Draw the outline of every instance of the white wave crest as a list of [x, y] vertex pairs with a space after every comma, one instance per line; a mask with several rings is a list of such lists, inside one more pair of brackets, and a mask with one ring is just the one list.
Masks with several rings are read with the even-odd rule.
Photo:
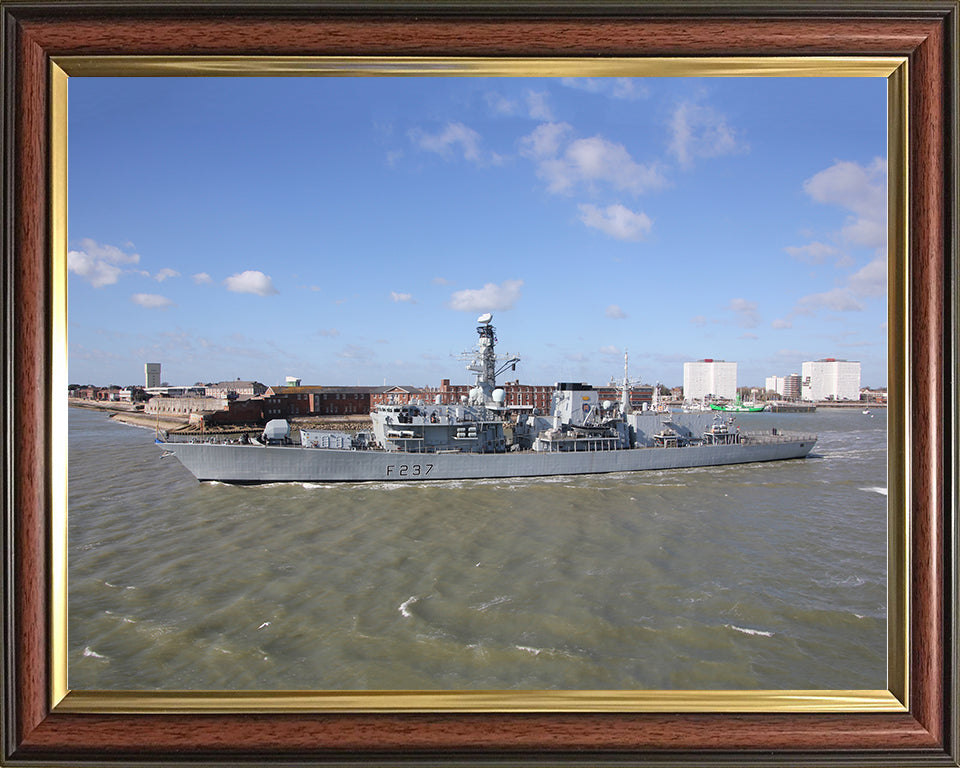
[[775, 634], [774, 633], [755, 629], [741, 627], [734, 625], [726, 624], [725, 627], [745, 634], [758, 636], [771, 637]]
[[512, 601], [512, 597], [508, 595], [501, 595], [489, 600], [474, 606], [477, 611], [484, 611], [491, 607]]
[[524, 651], [529, 653], [537, 657], [544, 649], [535, 648], [526, 646], [516, 645], [514, 647], [518, 650]]
[[400, 613], [406, 618], [411, 618], [413, 615], [411, 611], [409, 611], [409, 607], [418, 601], [420, 599], [416, 596], [411, 596], [408, 600], [404, 601], [399, 607]]

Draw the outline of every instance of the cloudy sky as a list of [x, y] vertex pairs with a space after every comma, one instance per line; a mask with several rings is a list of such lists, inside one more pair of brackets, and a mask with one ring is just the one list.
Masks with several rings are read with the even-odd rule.
[[288, 376], [327, 385], [467, 383], [473, 379], [457, 356], [476, 342], [476, 316], [493, 311], [500, 351], [520, 354], [517, 377], [535, 385], [570, 379], [600, 384], [622, 375], [624, 350], [629, 350], [632, 378], [681, 385], [683, 361], [710, 358], [738, 361], [739, 385], [762, 385], [764, 377], [799, 372], [802, 361], [830, 357], [861, 361], [864, 385], [884, 386], [886, 374], [886, 85], [883, 79], [654, 78], [636, 79], [385, 78], [72, 78], [69, 85], [69, 379], [72, 383], [141, 384], [144, 362], [161, 362], [164, 380], [174, 384], [242, 378], [276, 384]]

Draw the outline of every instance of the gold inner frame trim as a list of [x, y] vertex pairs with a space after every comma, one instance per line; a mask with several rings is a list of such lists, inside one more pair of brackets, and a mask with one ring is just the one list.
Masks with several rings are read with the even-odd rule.
[[[50, 117], [51, 357], [51, 528], [50, 532], [51, 704], [55, 712], [142, 714], [150, 713], [351, 712], [594, 712], [749, 713], [906, 712], [909, 706], [909, 562], [910, 518], [908, 512], [910, 447], [908, 353], [909, 343], [908, 118], [907, 59], [903, 57], [769, 57], [543, 59], [399, 57], [275, 57], [53, 56], [49, 77]], [[67, 221], [68, 79], [74, 77], [335, 76], [668, 77], [882, 77], [888, 80], [888, 607], [888, 690], [846, 690], [437, 691], [71, 691], [68, 686], [67, 515], [67, 401]]]
[[523, 713], [543, 712], [732, 713], [767, 712], [790, 713], [869, 712], [901, 713], [907, 710], [889, 691], [830, 691], [826, 690], [788, 691], [753, 690], [733, 691], [493, 691], [329, 691], [315, 692], [267, 691], [245, 692], [219, 691], [131, 692], [85, 691], [71, 692], [56, 708], [56, 712], [113, 714], [196, 713], [318, 713], [351, 712], [380, 713], [419, 712], [439, 713], [500, 712]]
[[283, 76], [367, 76], [540, 77], [565, 76], [594, 77], [888, 77], [906, 62], [904, 57], [772, 57], [634, 58], [620, 57], [597, 59], [571, 58], [381, 57], [266, 57], [214, 56], [201, 58], [177, 56], [60, 56], [53, 60], [72, 76], [191, 77], [220, 76], [276, 77]]

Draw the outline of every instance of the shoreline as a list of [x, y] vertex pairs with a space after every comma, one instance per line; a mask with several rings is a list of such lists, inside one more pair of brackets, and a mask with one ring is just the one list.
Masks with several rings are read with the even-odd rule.
[[[112, 420], [132, 426], [148, 428], [157, 428], [166, 431], [200, 435], [205, 434], [243, 433], [257, 434], [263, 429], [263, 425], [237, 424], [221, 424], [204, 430], [197, 427], [190, 429], [189, 418], [166, 415], [158, 419], [156, 415], [146, 414], [125, 403], [88, 401], [75, 398], [68, 398], [68, 406], [103, 412]], [[372, 428], [369, 415], [341, 415], [337, 416], [309, 416], [291, 417], [287, 419], [293, 428], [309, 428], [351, 432], [364, 431]]]
[[98, 411], [108, 414], [109, 418], [118, 422], [134, 426], [154, 428], [158, 426], [164, 430], [175, 430], [187, 426], [189, 420], [167, 417], [158, 419], [154, 416], [136, 410], [130, 405], [119, 403], [103, 403], [73, 398], [68, 398], [68, 405], [72, 407]]

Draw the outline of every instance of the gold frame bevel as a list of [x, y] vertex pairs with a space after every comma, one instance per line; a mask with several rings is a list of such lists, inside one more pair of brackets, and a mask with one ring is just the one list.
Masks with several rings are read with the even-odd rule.
[[904, 57], [820, 56], [809, 57], [575, 58], [308, 57], [52, 56], [50, 94], [51, 169], [49, 222], [52, 248], [52, 434], [67, 435], [67, 340], [67, 131], [68, 79], [73, 76], [187, 77], [192, 76], [398, 76], [883, 77], [887, 78], [888, 178], [888, 445], [903, 446], [903, 451], [888, 450], [887, 690], [824, 690], [464, 691], [71, 691], [67, 685], [67, 441], [52, 440], [51, 581], [51, 708], [56, 713], [319, 713], [342, 712], [385, 713], [561, 712], [790, 713], [888, 713], [909, 711], [909, 671], [910, 481], [911, 432], [909, 420], [909, 275], [908, 60]]

